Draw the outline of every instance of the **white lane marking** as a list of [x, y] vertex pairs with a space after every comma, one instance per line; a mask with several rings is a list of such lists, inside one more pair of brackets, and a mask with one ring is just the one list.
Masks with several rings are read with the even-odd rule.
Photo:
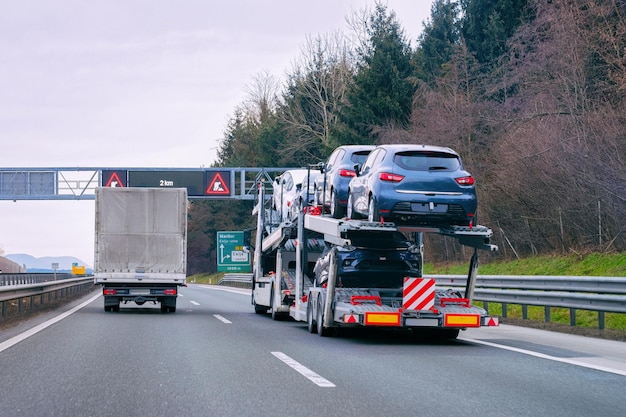
[[190, 303], [194, 305], [198, 306], [201, 304], [195, 301], [191, 300], [190, 300]]
[[217, 286], [200, 284], [194, 284], [194, 287], [195, 286], [207, 289], [229, 292], [242, 295], [250, 295], [252, 290], [248, 289], [226, 288]]
[[626, 376], [626, 371], [592, 364], [570, 359], [557, 357], [532, 351], [494, 343], [485, 341], [467, 338], [457, 338], [460, 340], [484, 345], [511, 351], [527, 355], [549, 360], [565, 363], [573, 365], [620, 375]]
[[317, 385], [321, 387], [335, 387], [336, 385], [311, 370], [298, 362], [287, 355], [281, 352], [271, 352], [273, 355]]
[[93, 297], [79, 305], [59, 315], [24, 332], [12, 338], [0, 343], [0, 352], [1, 352], [34, 335], [52, 325], [64, 319], [92, 302], [101, 296], [101, 294], [97, 294], [97, 295]]
[[212, 315], [219, 320], [226, 324], [231, 324], [233, 323], [220, 315], [216, 314]]

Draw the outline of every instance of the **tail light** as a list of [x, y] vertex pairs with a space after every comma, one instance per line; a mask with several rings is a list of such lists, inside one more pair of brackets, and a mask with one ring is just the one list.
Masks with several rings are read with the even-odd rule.
[[356, 175], [356, 171], [347, 169], [340, 169], [339, 172], [339, 176], [344, 177], [355, 177]]
[[399, 182], [403, 180], [405, 176], [389, 173], [384, 173], [384, 172], [379, 174], [379, 178], [381, 181], [392, 182]]
[[176, 289], [165, 289], [163, 292], [164, 295], [176, 295], [177, 291]]
[[474, 178], [471, 176], [465, 176], [467, 177], [463, 177], [455, 178], [455, 181], [460, 185], [468, 186], [470, 185], [474, 185]]
[[103, 289], [103, 295], [116, 295], [117, 291], [114, 289]]

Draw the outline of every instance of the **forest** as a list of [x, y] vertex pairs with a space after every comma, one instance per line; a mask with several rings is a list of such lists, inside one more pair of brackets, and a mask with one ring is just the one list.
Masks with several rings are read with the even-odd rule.
[[[413, 46], [393, 13], [383, 1], [346, 17], [346, 31], [308, 37], [284, 78], [265, 73], [255, 75], [246, 92], [247, 99], [232, 110], [219, 149], [216, 167], [299, 167], [323, 161], [335, 147], [344, 144], [414, 143], [447, 146], [461, 153], [466, 168], [475, 177], [479, 199], [478, 222], [492, 228], [499, 251], [482, 259], [511, 259], [537, 255], [625, 251], [626, 242], [626, 1], [620, 0], [434, 0], [428, 21], [414, 23], [422, 26], [422, 33]], [[254, 227], [250, 201], [194, 201], [189, 210], [188, 273], [216, 272], [215, 241], [218, 230], [241, 230]], [[427, 261], [454, 261], [468, 258], [464, 248], [439, 236], [426, 236]]]

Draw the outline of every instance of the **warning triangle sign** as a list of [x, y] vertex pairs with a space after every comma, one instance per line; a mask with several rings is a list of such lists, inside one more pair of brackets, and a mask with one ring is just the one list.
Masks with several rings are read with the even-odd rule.
[[206, 195], [230, 195], [230, 190], [228, 184], [224, 180], [219, 172], [214, 175], [207, 188], [205, 192]]
[[117, 172], [113, 172], [110, 176], [108, 180], [105, 185], [105, 187], [109, 187], [113, 188], [120, 187], [124, 187], [124, 183], [120, 178]]

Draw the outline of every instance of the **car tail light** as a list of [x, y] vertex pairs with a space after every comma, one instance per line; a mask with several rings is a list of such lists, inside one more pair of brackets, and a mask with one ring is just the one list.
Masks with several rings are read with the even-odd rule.
[[455, 178], [455, 181], [460, 185], [474, 185], [474, 179], [472, 176], [469, 176], [465, 177]]
[[339, 170], [339, 175], [342, 177], [355, 177], [356, 175], [356, 171], [347, 169], [343, 169]]
[[104, 289], [103, 291], [103, 295], [116, 295], [117, 291], [114, 289]]
[[176, 295], [176, 289], [165, 289], [163, 292], [164, 295]]
[[399, 182], [403, 180], [405, 176], [389, 173], [384, 173], [384, 172], [379, 174], [379, 178], [381, 181], [394, 182]]

